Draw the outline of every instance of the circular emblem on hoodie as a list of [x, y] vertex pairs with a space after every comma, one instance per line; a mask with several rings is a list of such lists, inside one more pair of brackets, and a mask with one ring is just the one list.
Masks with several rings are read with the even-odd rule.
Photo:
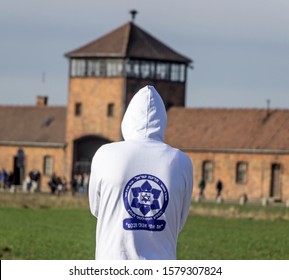
[[123, 220], [123, 228], [126, 230], [139, 230], [160, 231], [164, 230], [166, 223], [164, 220], [158, 220], [164, 214], [169, 201], [169, 194], [167, 188], [164, 183], [160, 179], [153, 175], [147, 174], [141, 174], [135, 176], [129, 180], [124, 189], [123, 196], [123, 200], [125, 208], [128, 213], [131, 217]]

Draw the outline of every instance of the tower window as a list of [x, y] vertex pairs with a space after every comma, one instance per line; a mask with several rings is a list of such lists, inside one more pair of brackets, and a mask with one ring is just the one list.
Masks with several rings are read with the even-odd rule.
[[75, 116], [81, 116], [82, 114], [82, 103], [75, 103]]
[[114, 117], [114, 113], [115, 107], [114, 103], [109, 103], [107, 107], [107, 116], [110, 117]]
[[86, 61], [83, 59], [72, 59], [71, 62], [71, 76], [73, 77], [78, 76], [82, 77], [86, 75], [87, 70], [86, 69]]
[[123, 70], [123, 62], [120, 60], [107, 60], [107, 66], [106, 64], [107, 72], [107, 76], [110, 77], [122, 76]]
[[156, 78], [162, 80], [166, 80], [168, 79], [169, 71], [169, 64], [167, 63], [163, 63], [159, 62], [158, 64], [157, 62], [156, 71]]
[[184, 82], [185, 80], [185, 65], [183, 64], [173, 64], [175, 63], [171, 64], [170, 75], [170, 79], [171, 81], [175, 81]]
[[87, 62], [88, 68], [87, 72], [88, 76], [100, 76], [101, 62], [101, 60], [88, 60]]
[[138, 78], [147, 79], [166, 80], [174, 82], [185, 82], [186, 74], [186, 65], [182, 63], [175, 63], [147, 60], [142, 60], [130, 59], [125, 61], [121, 59], [85, 59], [75, 58], [70, 60], [70, 77], [122, 77], [125, 72], [127, 77], [131, 77]]
[[186, 81], [185, 80], [186, 68], [184, 64], [183, 63], [180, 67], [179, 81], [182, 82]]
[[140, 71], [141, 73], [141, 78], [154, 78], [155, 76], [155, 63], [150, 61], [141, 61]]

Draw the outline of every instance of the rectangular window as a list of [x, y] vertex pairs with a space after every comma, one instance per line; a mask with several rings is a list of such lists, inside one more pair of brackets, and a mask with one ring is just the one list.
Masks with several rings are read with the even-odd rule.
[[115, 107], [113, 103], [109, 103], [107, 107], [107, 116], [109, 117], [113, 117], [114, 115], [114, 111]]
[[183, 64], [171, 64], [170, 75], [170, 80], [173, 81], [180, 82], [184, 82], [185, 80], [185, 65]]
[[99, 76], [100, 74], [100, 66], [101, 68], [100, 61], [98, 60], [88, 60], [87, 73], [88, 76]]
[[129, 60], [126, 65], [126, 73], [127, 77], [134, 77], [138, 78], [140, 73], [140, 68], [139, 61], [137, 60]]
[[140, 66], [138, 61], [134, 61], [132, 67], [132, 76], [135, 77], [139, 77], [140, 71]]
[[180, 82], [184, 82], [185, 80], [186, 68], [184, 64], [183, 63], [180, 67], [180, 73], [179, 80]]
[[118, 60], [114, 59], [116, 60], [107, 60], [107, 76], [110, 77], [121, 76], [123, 71], [123, 65], [122, 60]]
[[82, 114], [82, 103], [75, 103], [75, 116], [81, 116]]
[[148, 63], [144, 61], [142, 61], [141, 64], [141, 77], [144, 78], [149, 78], [150, 76], [150, 67], [149, 63]]
[[238, 162], [236, 166], [236, 183], [239, 184], [246, 184], [247, 180], [248, 163], [246, 162]]
[[45, 168], [43, 168], [44, 170], [43, 171], [44, 175], [49, 176], [51, 176], [53, 173], [53, 157], [48, 155], [44, 157], [44, 162], [43, 166]]
[[213, 162], [211, 161], [204, 161], [203, 164], [202, 176], [205, 181], [208, 182], [213, 182]]
[[127, 61], [127, 63], [125, 65], [126, 76], [131, 77], [132, 75], [132, 63], [129, 61]]
[[154, 62], [145, 61], [141, 61], [141, 69], [140, 67], [141, 77], [144, 78], [150, 79], [154, 78], [154, 74], [155, 70]]
[[86, 76], [87, 72], [86, 65], [86, 61], [83, 59], [72, 59], [71, 62], [71, 75], [72, 77], [76, 76], [80, 76], [81, 77]]
[[143, 60], [139, 61], [140, 60], [130, 60], [126, 62], [126, 69], [125, 67], [127, 77], [134, 77], [138, 78], [140, 77], [144, 79], [154, 79], [155, 77], [155, 62], [151, 61], [147, 61]]
[[169, 64], [167, 63], [159, 63], [161, 62], [157, 63], [156, 70], [156, 78], [160, 80], [167, 80], [169, 77]]
[[173, 81], [180, 81], [180, 65], [178, 64], [171, 64], [171, 71], [170, 75], [171, 73], [170, 80]]

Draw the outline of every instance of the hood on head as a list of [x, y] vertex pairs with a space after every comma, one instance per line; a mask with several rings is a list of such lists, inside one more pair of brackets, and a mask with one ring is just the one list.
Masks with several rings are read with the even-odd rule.
[[141, 139], [148, 138], [163, 141], [167, 120], [166, 110], [163, 102], [160, 96], [156, 90], [153, 86], [145, 86], [136, 93], [132, 99], [127, 109], [123, 118], [121, 127], [123, 136], [125, 140], [134, 139]]

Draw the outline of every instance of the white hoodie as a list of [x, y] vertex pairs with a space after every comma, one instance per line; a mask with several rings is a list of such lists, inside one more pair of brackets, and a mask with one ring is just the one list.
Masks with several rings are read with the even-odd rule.
[[179, 150], [171, 147], [163, 142], [166, 125], [166, 111], [162, 100], [153, 86], [146, 86], [136, 93], [129, 105], [122, 121], [122, 131], [125, 141], [107, 144], [98, 149], [92, 162], [89, 191], [90, 210], [97, 219], [96, 240], [96, 259], [176, 259], [176, 248], [178, 235], [185, 223], [189, 209], [193, 185], [192, 172], [192, 163], [188, 156]]

